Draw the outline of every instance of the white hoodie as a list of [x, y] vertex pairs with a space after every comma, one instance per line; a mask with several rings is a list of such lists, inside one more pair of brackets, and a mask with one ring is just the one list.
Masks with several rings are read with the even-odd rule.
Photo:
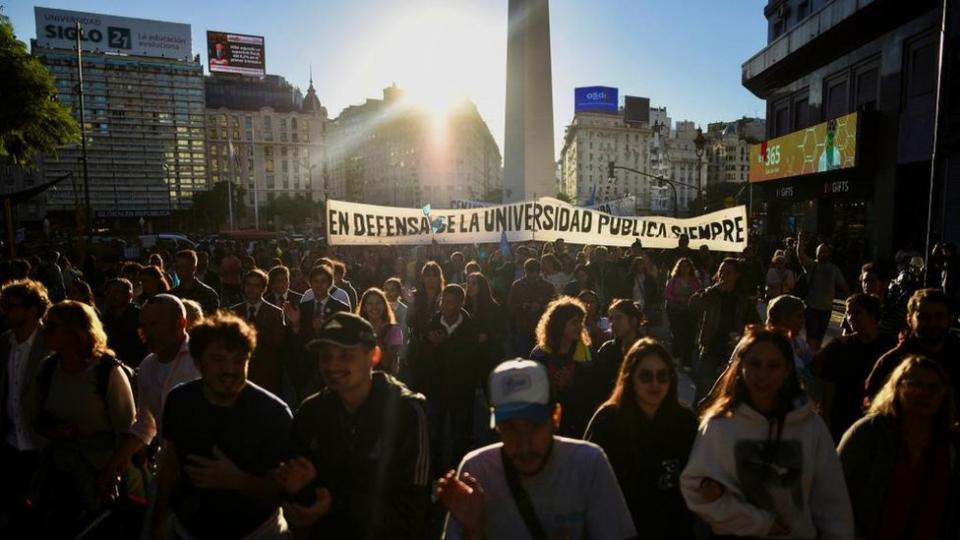
[[[681, 490], [689, 508], [707, 522], [717, 534], [766, 537], [775, 519], [779, 518], [789, 531], [787, 538], [851, 539], [855, 535], [852, 510], [840, 463], [830, 433], [823, 420], [813, 410], [808, 400], [804, 399], [786, 417], [781, 439], [775, 454], [769, 451], [768, 438], [775, 441], [776, 429], [770, 430], [768, 419], [744, 403], [739, 405], [731, 415], [706, 419], [701, 425], [687, 466], [681, 476]], [[707, 502], [698, 490], [703, 478], [711, 478], [726, 487], [724, 494], [714, 502]]]

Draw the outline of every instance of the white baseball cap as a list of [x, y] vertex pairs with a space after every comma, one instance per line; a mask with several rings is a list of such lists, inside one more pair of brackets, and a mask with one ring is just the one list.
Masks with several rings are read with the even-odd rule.
[[550, 397], [550, 385], [547, 370], [542, 364], [529, 360], [518, 358], [500, 363], [490, 375], [490, 398], [492, 411], [491, 426], [513, 419], [526, 419], [540, 424], [550, 418], [553, 409]]

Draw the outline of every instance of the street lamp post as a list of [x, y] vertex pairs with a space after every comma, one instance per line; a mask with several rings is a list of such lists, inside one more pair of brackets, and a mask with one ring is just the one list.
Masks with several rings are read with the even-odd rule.
[[85, 122], [85, 103], [83, 89], [82, 51], [81, 47], [82, 29], [80, 22], [76, 21], [75, 25], [77, 62], [77, 80], [76, 91], [78, 95], [81, 136], [82, 171], [84, 194], [84, 214], [86, 230], [87, 244], [92, 243], [92, 237], [93, 231], [90, 200], [89, 180], [86, 138], [87, 138]]
[[695, 189], [696, 186], [675, 180], [671, 180], [661, 176], [657, 176], [635, 169], [628, 167], [616, 165], [615, 161], [608, 161], [608, 177], [613, 179], [615, 170], [619, 169], [627, 171], [665, 183], [671, 187], [673, 193], [674, 205], [674, 218], [679, 217], [678, 212], [678, 196], [677, 185]]
[[702, 159], [705, 151], [706, 139], [703, 134], [702, 129], [698, 127], [697, 130], [697, 135], [694, 141], [696, 155], [698, 159], [698, 169], [697, 180], [698, 198], [700, 202], [701, 211], [705, 211], [706, 207], [706, 203], [704, 195], [702, 173]]

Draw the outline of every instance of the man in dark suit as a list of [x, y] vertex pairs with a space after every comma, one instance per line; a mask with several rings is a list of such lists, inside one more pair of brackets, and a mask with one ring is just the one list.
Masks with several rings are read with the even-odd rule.
[[270, 269], [268, 276], [269, 292], [265, 296], [269, 302], [276, 306], [281, 307], [288, 301], [293, 304], [299, 305], [302, 299], [302, 295], [289, 289], [290, 281], [290, 270], [285, 266], [279, 265]]
[[22, 532], [6, 526], [17, 527], [16, 523], [11, 524], [10, 519], [23, 515], [27, 508], [27, 489], [37, 463], [41, 441], [28, 420], [33, 416], [37, 377], [43, 360], [48, 354], [41, 320], [50, 303], [46, 289], [40, 282], [32, 280], [17, 280], [4, 285], [0, 293], [0, 312], [9, 330], [0, 335], [0, 425], [2, 429], [2, 441], [0, 445], [0, 499], [0, 536], [17, 537]]
[[249, 368], [248, 379], [277, 396], [281, 394], [281, 351], [285, 338], [284, 317], [281, 309], [265, 300], [263, 296], [267, 289], [268, 277], [262, 270], [254, 269], [246, 274], [243, 281], [244, 302], [235, 305], [230, 309], [254, 326], [257, 332], [257, 340]]
[[304, 399], [321, 388], [318, 367], [307, 350], [306, 345], [313, 340], [326, 319], [334, 313], [351, 311], [347, 305], [329, 295], [334, 279], [333, 270], [327, 265], [317, 265], [310, 270], [309, 281], [315, 298], [298, 304], [288, 301], [282, 307], [288, 323], [287, 328], [288, 344], [290, 348], [291, 368], [300, 399]]

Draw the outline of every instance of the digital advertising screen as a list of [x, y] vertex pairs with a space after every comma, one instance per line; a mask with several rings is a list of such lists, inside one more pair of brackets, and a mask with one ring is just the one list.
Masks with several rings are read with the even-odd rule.
[[595, 112], [618, 113], [618, 88], [598, 86], [592, 87], [581, 87], [575, 88], [575, 112]]
[[852, 113], [751, 146], [750, 151], [749, 181], [754, 183], [852, 168], [857, 166], [858, 113]]
[[264, 38], [259, 36], [213, 31], [207, 31], [208, 61], [210, 74], [233, 74], [247, 76], [263, 77], [265, 73]]

